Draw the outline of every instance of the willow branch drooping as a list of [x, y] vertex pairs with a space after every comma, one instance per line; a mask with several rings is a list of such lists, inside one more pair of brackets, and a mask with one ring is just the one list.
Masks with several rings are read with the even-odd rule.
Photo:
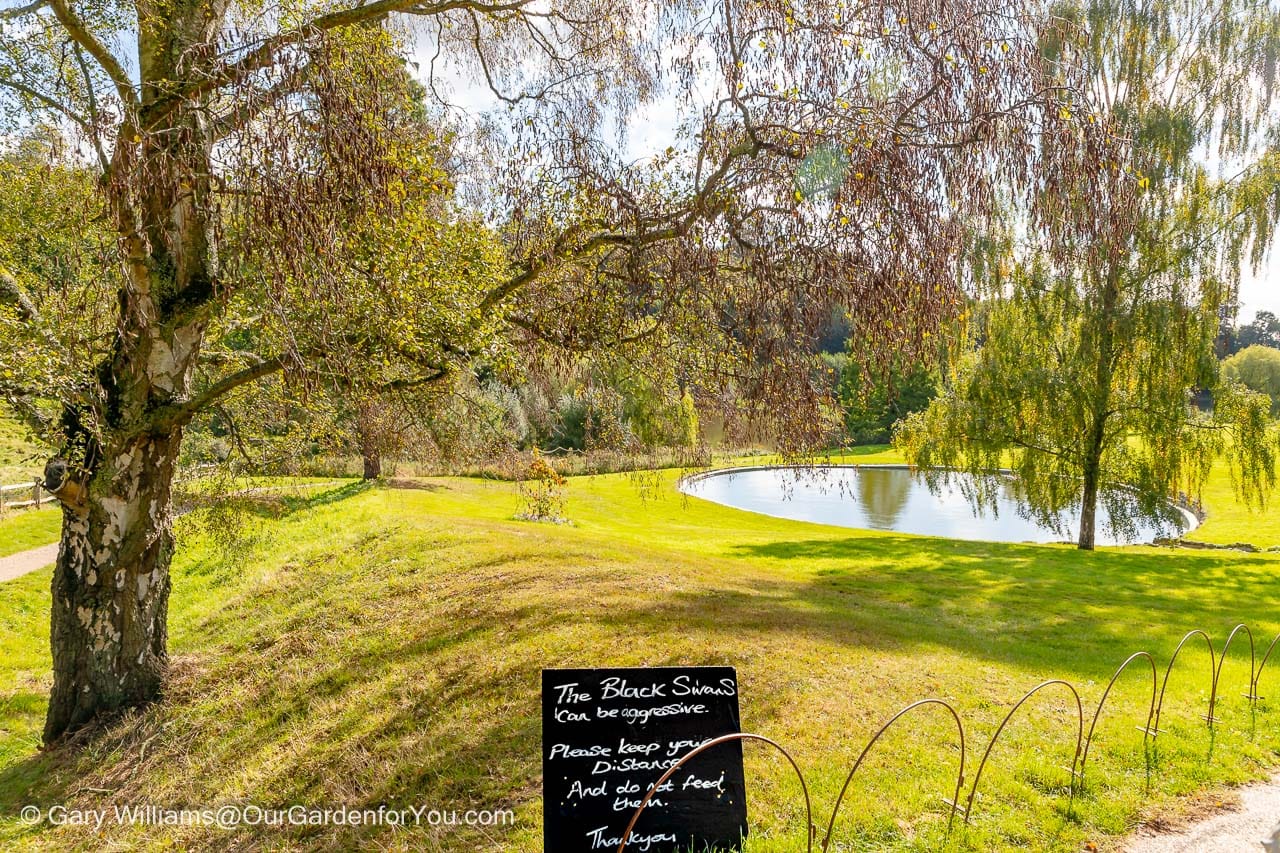
[[[1196, 498], [1212, 464], [1225, 460], [1241, 498], [1260, 505], [1274, 484], [1280, 447], [1265, 398], [1220, 379], [1215, 349], [1221, 314], [1232, 313], [1243, 260], [1261, 261], [1280, 213], [1280, 176], [1272, 86], [1279, 57], [1274, 34], [1280, 30], [1280, 3], [1264, 0], [1227, 3], [1145, 1], [1062, 4], [1042, 49], [1049, 68], [1068, 68], [1077, 81], [1069, 86], [1032, 154], [1040, 181], [1009, 197], [1011, 227], [980, 245], [983, 287], [969, 352], [958, 362], [944, 394], [898, 433], [907, 458], [941, 478], [957, 467], [980, 477], [974, 501], [985, 504], [1000, 484], [989, 472], [1007, 466], [1016, 470], [1033, 513], [1052, 524], [1069, 508], [1080, 509], [1079, 548], [1094, 548], [1101, 506], [1109, 510], [1113, 532], [1132, 535], [1138, 519], [1168, 519], [1172, 500]], [[1204, 413], [1189, 405], [1195, 388], [1213, 393], [1212, 410]]]

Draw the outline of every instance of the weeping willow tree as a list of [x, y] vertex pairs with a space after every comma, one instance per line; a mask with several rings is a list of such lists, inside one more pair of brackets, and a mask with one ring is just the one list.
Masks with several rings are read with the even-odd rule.
[[[1220, 378], [1213, 348], [1220, 310], [1232, 306], [1243, 260], [1262, 262], [1280, 206], [1280, 164], [1272, 97], [1280, 42], [1280, 6], [1264, 0], [1219, 3], [1206, 0], [1092, 0], [1055, 6], [1056, 26], [1040, 47], [1048, 68], [1080, 68], [1090, 84], [1062, 97], [1033, 156], [1040, 161], [1044, 183], [1006, 200], [1006, 229], [974, 237], [978, 289], [965, 343], [939, 399], [903, 424], [895, 438], [910, 462], [927, 470], [935, 483], [957, 469], [976, 476], [971, 501], [987, 507], [1001, 481], [993, 472], [1010, 466], [1022, 484], [1031, 513], [1055, 525], [1068, 508], [1080, 508], [1079, 548], [1094, 548], [1099, 504], [1107, 508], [1117, 534], [1132, 534], [1135, 520], [1168, 517], [1170, 499], [1197, 495], [1212, 462], [1226, 452], [1239, 495], [1260, 505], [1275, 480], [1276, 442], [1266, 399]], [[1214, 391], [1213, 412], [1201, 413], [1190, 405], [1194, 388]]]

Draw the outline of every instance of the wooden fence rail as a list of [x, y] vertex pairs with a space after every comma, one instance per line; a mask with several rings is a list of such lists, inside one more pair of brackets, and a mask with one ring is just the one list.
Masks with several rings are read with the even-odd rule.
[[51, 498], [44, 488], [41, 480], [37, 479], [32, 482], [0, 486], [0, 515], [12, 509], [31, 508], [39, 508]]
[[[30, 508], [38, 509], [51, 501], [53, 497], [44, 486], [42, 480], [36, 479], [30, 482], [8, 485], [0, 485], [0, 516], [11, 510]], [[252, 494], [279, 491], [299, 491], [344, 485], [353, 482], [349, 479], [343, 479], [311, 483], [287, 483], [283, 485], [251, 487], [232, 494], [231, 496], [247, 496]], [[189, 474], [183, 478], [183, 482], [197, 478]]]

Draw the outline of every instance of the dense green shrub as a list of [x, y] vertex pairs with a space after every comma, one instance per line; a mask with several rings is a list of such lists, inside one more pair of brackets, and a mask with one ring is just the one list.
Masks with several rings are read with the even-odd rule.
[[894, 425], [908, 414], [925, 409], [938, 392], [937, 372], [918, 364], [905, 370], [895, 362], [886, 372], [877, 374], [860, 364], [846, 353], [822, 354], [823, 361], [831, 371], [835, 397], [842, 410], [846, 437], [855, 444], [879, 444], [890, 442]]
[[1224, 379], [1241, 383], [1251, 390], [1268, 395], [1271, 400], [1271, 415], [1280, 415], [1280, 351], [1264, 345], [1251, 345], [1222, 361], [1222, 374]]

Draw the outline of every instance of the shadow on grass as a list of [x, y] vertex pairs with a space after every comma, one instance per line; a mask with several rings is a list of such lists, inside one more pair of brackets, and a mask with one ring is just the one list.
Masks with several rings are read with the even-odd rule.
[[373, 489], [376, 485], [373, 481], [357, 480], [342, 485], [338, 487], [316, 492], [310, 495], [290, 495], [286, 493], [283, 498], [284, 502], [290, 513], [332, 504], [352, 498]]
[[[646, 664], [734, 663], [748, 652], [785, 649], [794, 639], [826, 654], [833, 645], [867, 657], [934, 647], [1055, 677], [1105, 679], [1130, 652], [1146, 648], [1163, 664], [1185, 629], [1204, 627], [1219, 645], [1237, 620], [1254, 626], [1262, 645], [1277, 627], [1269, 608], [1280, 589], [1276, 560], [1258, 556], [1130, 551], [1078, 552], [1070, 549], [900, 537], [820, 537], [728, 546], [724, 568], [754, 564], [722, 579], [669, 573], [670, 565], [616, 563], [554, 537], [512, 541], [495, 556], [432, 530], [421, 538], [367, 542], [368, 575], [326, 563], [280, 568], [278, 582], [247, 604], [203, 615], [201, 666], [175, 670], [163, 704], [100, 730], [92, 742], [71, 744], [0, 769], [0, 814], [11, 815], [25, 803], [119, 802], [203, 806], [196, 798], [235, 789], [272, 799], [259, 805], [432, 805], [441, 808], [503, 808], [536, 805], [540, 772], [538, 674], [542, 666], [605, 665], [639, 649]], [[250, 847], [285, 837], [333, 849], [376, 845], [390, 837], [386, 826], [340, 828], [245, 828], [182, 839], [192, 848]], [[784, 673], [755, 686], [750, 711], [758, 724], [794, 716]], [[428, 834], [444, 849], [480, 849], [499, 837], [457, 827], [410, 830], [415, 841]], [[289, 512], [358, 495], [369, 486], [357, 482], [307, 499]], [[389, 568], [388, 557], [418, 553], [426, 554]], [[1180, 671], [1171, 684], [1186, 685], [1201, 676]]]
[[[908, 537], [811, 538], [731, 547], [732, 555], [806, 566], [811, 570], [797, 582], [773, 584], [759, 592], [793, 606], [806, 629], [822, 630], [863, 643], [904, 647], [921, 644], [949, 647], [970, 655], [1025, 666], [1046, 666], [1049, 674], [1070, 673], [1094, 678], [1107, 675], [1132, 651], [1163, 653], [1165, 662], [1185, 632], [1197, 627], [1209, 633], [1219, 651], [1233, 625], [1245, 622], [1254, 632], [1260, 655], [1280, 627], [1272, 604], [1280, 595], [1280, 562], [1260, 556], [1133, 550], [1079, 551], [1073, 548], [1005, 544]], [[757, 617], [744, 605], [724, 608], [753, 624]], [[1246, 654], [1244, 642], [1231, 655]], [[697, 610], [694, 601], [681, 609]]]
[[242, 512], [252, 516], [270, 519], [282, 518], [298, 512], [335, 503], [355, 497], [374, 488], [376, 484], [371, 481], [356, 480], [305, 495], [306, 485], [286, 487], [297, 489], [292, 495], [284, 489], [268, 488], [253, 489], [225, 494], [185, 493], [175, 498], [179, 514], [184, 515], [200, 511], [215, 513]]
[[[369, 625], [330, 648], [299, 647], [299, 638], [346, 630], [365, 619], [358, 611], [320, 625], [310, 607], [289, 608], [280, 621], [241, 625], [239, 647], [225, 647], [204, 667], [178, 667], [171, 675], [163, 702], [52, 749], [0, 769], [0, 815], [16, 815], [23, 805], [78, 803], [93, 808], [154, 802], [176, 808], [209, 806], [191, 794], [241, 788], [234, 780], [247, 772], [256, 777], [255, 792], [272, 792], [262, 806], [286, 808], [293, 803], [361, 808], [429, 806], [439, 809], [515, 808], [536, 800], [540, 762], [539, 667], [566, 663], [504, 652], [553, 634], [566, 621], [558, 609], [528, 601], [508, 608], [503, 602], [538, 594], [541, 577], [514, 578], [498, 590], [480, 583], [465, 594], [442, 592], [425, 615], [418, 587], [384, 590], [376, 605], [407, 617], [415, 613], [423, 618], [402, 641], [392, 643], [385, 625]], [[380, 845], [390, 831], [386, 826], [331, 827], [250, 827], [183, 838], [189, 849], [222, 849], [284, 838], [338, 850]], [[410, 838], [440, 837], [439, 848], [414, 841], [414, 849], [480, 849], [489, 829], [454, 827], [409, 829]], [[577, 572], [565, 591], [578, 605], [590, 599], [591, 582], [604, 583], [617, 573], [595, 569]], [[518, 557], [466, 566], [475, 574], [502, 574]], [[340, 581], [318, 576], [311, 592], [322, 600]], [[648, 661], [656, 666], [688, 662], [677, 649]], [[233, 612], [216, 618], [227, 632], [240, 620]], [[214, 769], [201, 768], [211, 749], [220, 756]], [[166, 787], [178, 773], [178, 801]], [[623, 627], [637, 613], [620, 613]], [[301, 671], [292, 677], [280, 676], [297, 665]]]

